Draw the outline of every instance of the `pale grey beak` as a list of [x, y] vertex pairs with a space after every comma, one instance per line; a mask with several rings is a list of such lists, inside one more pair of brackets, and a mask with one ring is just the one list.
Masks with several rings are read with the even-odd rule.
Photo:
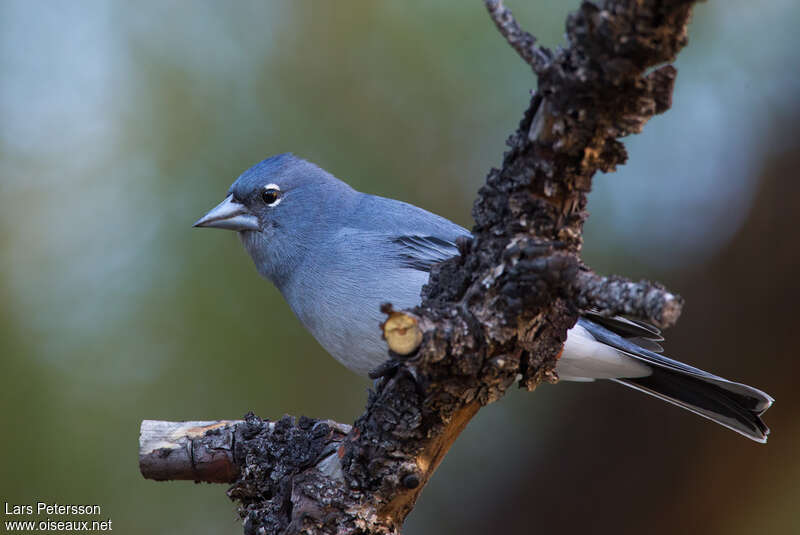
[[260, 230], [258, 218], [250, 213], [244, 205], [235, 201], [232, 194], [225, 197], [227, 198], [193, 224], [193, 227], [206, 227], [217, 228], [240, 231], [251, 230]]

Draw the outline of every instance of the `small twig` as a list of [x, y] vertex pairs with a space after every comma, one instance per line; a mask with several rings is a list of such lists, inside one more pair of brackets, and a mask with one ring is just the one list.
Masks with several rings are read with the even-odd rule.
[[[244, 420], [190, 421], [179, 422], [148, 420], [142, 421], [140, 431], [139, 467], [144, 478], [162, 481], [167, 480], [189, 480], [212, 483], [234, 483], [242, 474], [249, 449], [247, 443], [257, 436], [261, 448], [268, 450], [286, 449], [286, 441], [300, 442], [305, 445], [316, 442], [319, 452], [334, 451], [351, 430], [351, 426], [328, 420], [295, 419], [287, 417], [277, 422], [264, 421], [249, 413]], [[284, 466], [293, 461], [290, 456], [266, 457], [274, 462], [272, 468], [291, 476], [295, 474]], [[329, 475], [338, 469], [321, 457], [309, 459], [308, 464]]]
[[670, 327], [676, 323], [681, 313], [683, 300], [679, 295], [671, 293], [658, 283], [647, 281], [634, 282], [619, 276], [604, 277], [591, 272], [582, 272], [576, 277], [577, 297], [577, 305], [585, 310], [592, 309], [603, 316], [623, 315], [630, 316], [647, 321], [660, 328]]
[[220, 483], [230, 483], [236, 480], [240, 471], [234, 460], [233, 448], [235, 427], [244, 422], [232, 420], [176, 422], [145, 420], [141, 422], [139, 460], [140, 470], [144, 478], [158, 480], [189, 480]]
[[485, 0], [486, 7], [492, 19], [500, 32], [511, 46], [515, 49], [525, 62], [529, 64], [537, 75], [542, 73], [550, 63], [551, 57], [549, 50], [536, 45], [537, 38], [521, 28], [513, 16], [512, 12], [504, 6], [502, 0]]

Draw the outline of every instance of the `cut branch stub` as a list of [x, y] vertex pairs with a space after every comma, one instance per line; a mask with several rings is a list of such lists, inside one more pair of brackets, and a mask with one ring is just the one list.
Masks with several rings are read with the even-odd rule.
[[384, 305], [382, 311], [388, 314], [388, 318], [381, 326], [383, 332], [383, 336], [390, 350], [401, 356], [408, 356], [418, 349], [423, 339], [423, 333], [419, 326], [419, 321], [417, 317], [409, 312], [394, 311], [391, 307]]

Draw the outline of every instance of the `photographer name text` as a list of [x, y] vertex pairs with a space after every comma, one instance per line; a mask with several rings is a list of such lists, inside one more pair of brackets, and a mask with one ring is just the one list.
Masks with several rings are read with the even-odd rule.
[[44, 514], [49, 515], [101, 515], [101, 507], [97, 505], [51, 504], [43, 502], [37, 502], [34, 504], [24, 504], [18, 505], [5, 502], [4, 506], [6, 515], [30, 515], [35, 514], [40, 515]]

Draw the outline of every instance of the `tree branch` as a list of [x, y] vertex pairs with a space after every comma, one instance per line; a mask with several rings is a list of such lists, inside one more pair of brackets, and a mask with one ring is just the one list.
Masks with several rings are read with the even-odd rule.
[[[245, 479], [251, 476], [247, 470], [247, 444], [255, 438], [260, 446], [274, 452], [301, 444], [302, 454], [310, 459], [309, 465], [317, 464], [336, 452], [343, 439], [351, 430], [351, 426], [327, 420], [316, 420], [301, 418], [296, 422], [288, 416], [277, 422], [264, 422], [251, 413], [242, 420], [228, 420], [193, 422], [172, 422], [145, 420], [141, 423], [139, 458], [140, 470], [144, 477], [155, 480], [189, 480], [213, 483], [232, 483], [241, 478]], [[288, 455], [277, 455], [273, 462], [272, 471], [289, 473], [285, 466], [280, 466], [281, 461], [291, 463], [295, 457]], [[338, 463], [329, 463], [321, 465], [333, 467], [324, 474], [331, 477]]]
[[661, 328], [668, 328], [676, 323], [682, 310], [683, 300], [680, 296], [670, 293], [662, 285], [645, 280], [636, 282], [617, 276], [603, 277], [591, 272], [581, 272], [576, 279], [577, 295], [577, 305], [584, 310], [591, 309], [603, 316], [623, 315], [636, 317]]
[[502, 0], [485, 0], [485, 5], [492, 19], [500, 32], [508, 42], [533, 69], [536, 74], [543, 72], [550, 62], [551, 54], [549, 50], [536, 45], [537, 38], [521, 28], [513, 16], [510, 10], [504, 6]]
[[[393, 351], [391, 360], [379, 370], [375, 391], [370, 393], [365, 411], [346, 435], [338, 424], [286, 419], [271, 425], [249, 415], [244, 425], [236, 423], [231, 440], [234, 467], [240, 475], [228, 495], [240, 501], [245, 533], [338, 533], [395, 534], [448, 449], [480, 407], [500, 398], [520, 375], [520, 385], [530, 390], [542, 381], [556, 381], [554, 369], [569, 328], [575, 324], [581, 309], [596, 308], [603, 314], [627, 313], [665, 326], [674, 322], [680, 310], [680, 298], [653, 284], [599, 277], [586, 269], [579, 257], [588, 191], [596, 171], [611, 171], [628, 156], [617, 138], [640, 131], [650, 117], [669, 108], [676, 69], [666, 64], [646, 75], [647, 70], [673, 60], [685, 43], [691, 2], [678, 0], [607, 0], [599, 4], [584, 2], [567, 20], [567, 45], [552, 55], [537, 47], [533, 36], [523, 31], [498, 0], [485, 3], [499, 30], [538, 75], [538, 86], [516, 132], [509, 137], [501, 168], [491, 170], [473, 208], [473, 240], [459, 240], [460, 256], [434, 266], [420, 306], [412, 311], [394, 312], [383, 329]], [[214, 460], [231, 456], [220, 452], [219, 439], [208, 446], [192, 437], [190, 447], [179, 441], [166, 451], [211, 451]], [[175, 474], [197, 474], [197, 454], [187, 473], [185, 453], [176, 453]], [[170, 477], [169, 467], [149, 465], [158, 478]], [[151, 447], [145, 457], [151, 462], [166, 450]]]
[[239, 421], [168, 422], [149, 420], [143, 420], [140, 429], [139, 463], [141, 473], [145, 478], [157, 480], [190, 480], [217, 483], [234, 482], [239, 475], [240, 469], [233, 458], [233, 432]]

